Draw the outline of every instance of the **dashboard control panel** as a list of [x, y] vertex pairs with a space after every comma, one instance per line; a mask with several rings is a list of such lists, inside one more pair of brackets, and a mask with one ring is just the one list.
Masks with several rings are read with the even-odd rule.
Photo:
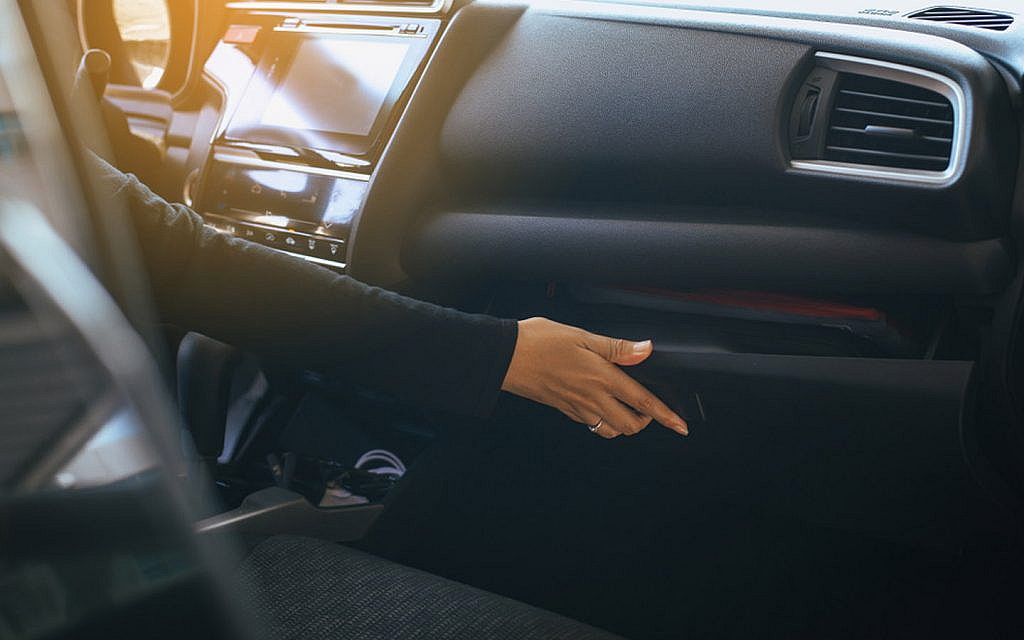
[[207, 213], [204, 217], [206, 224], [222, 232], [309, 260], [327, 266], [343, 270], [346, 261], [347, 239], [326, 236], [299, 231], [293, 229]]
[[218, 153], [207, 172], [203, 206], [205, 212], [222, 215], [261, 216], [272, 216], [311, 232], [334, 236], [345, 235], [364, 198], [369, 178], [362, 174], [324, 170], [313, 167], [303, 167], [270, 161], [250, 160], [242, 164], [235, 161], [224, 162]]
[[368, 185], [368, 175], [217, 152], [207, 171], [202, 208], [206, 222], [220, 231], [335, 268], [343, 268], [346, 261], [346, 245], [353, 220], [362, 205]]
[[336, 268], [345, 268], [349, 231], [363, 204], [373, 170], [441, 28], [442, 20], [427, 17], [354, 15], [330, 11], [309, 12], [235, 4], [223, 37], [203, 69], [222, 93], [221, 115], [201, 177], [195, 181], [196, 205], [208, 223], [221, 231]]

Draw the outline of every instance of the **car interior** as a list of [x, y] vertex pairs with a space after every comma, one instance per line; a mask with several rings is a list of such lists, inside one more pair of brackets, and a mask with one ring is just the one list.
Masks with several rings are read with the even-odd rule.
[[[0, 638], [782, 638], [1024, 637], [1024, 320], [1022, 140], [1024, 116], [1024, 13], [1010, 0], [939, 6], [916, 0], [700, 0], [0, 0]], [[123, 204], [102, 198], [86, 157], [90, 152], [139, 179], [166, 200], [192, 207], [209, 227], [364, 282], [448, 307], [512, 319], [542, 316], [604, 335], [655, 342], [651, 359], [627, 371], [687, 420], [688, 439], [655, 426], [634, 437], [603, 441], [555, 410], [504, 393], [488, 419], [431, 411], [358, 383], [358, 371], [338, 379], [159, 320]]]

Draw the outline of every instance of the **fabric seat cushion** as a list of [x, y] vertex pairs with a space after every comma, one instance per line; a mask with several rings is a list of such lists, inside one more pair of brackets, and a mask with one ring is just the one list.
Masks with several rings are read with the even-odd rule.
[[453, 638], [537, 640], [610, 640], [618, 636], [525, 604], [329, 542], [294, 536], [275, 536], [260, 543], [245, 560], [238, 576], [251, 604], [264, 615], [268, 638], [313, 640], [372, 639], [404, 640]]

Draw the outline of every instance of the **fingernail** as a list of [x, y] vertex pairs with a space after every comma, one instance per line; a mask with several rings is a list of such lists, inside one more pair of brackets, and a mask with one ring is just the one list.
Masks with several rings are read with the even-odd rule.
[[647, 353], [651, 349], [652, 343], [650, 340], [645, 340], [645, 341], [633, 343], [633, 354], [640, 354]]

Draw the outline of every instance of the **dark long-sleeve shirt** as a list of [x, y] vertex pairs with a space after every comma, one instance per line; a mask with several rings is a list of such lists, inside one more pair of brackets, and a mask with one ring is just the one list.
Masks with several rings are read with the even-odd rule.
[[141, 247], [141, 254], [162, 320], [257, 353], [313, 370], [342, 377], [419, 406], [478, 416], [486, 416], [496, 401], [515, 346], [517, 326], [514, 321], [466, 313], [422, 302], [371, 286], [310, 263], [205, 227], [199, 215], [183, 205], [168, 203], [131, 176], [92, 156], [110, 198], [124, 197]]

